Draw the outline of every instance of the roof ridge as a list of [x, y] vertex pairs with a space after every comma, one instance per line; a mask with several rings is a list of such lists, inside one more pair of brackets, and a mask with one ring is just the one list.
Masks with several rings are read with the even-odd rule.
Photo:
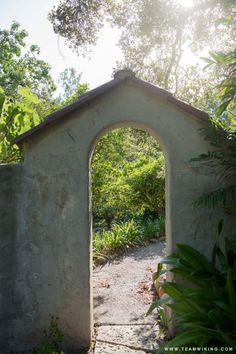
[[111, 89], [120, 85], [125, 82], [131, 82], [146, 89], [159, 97], [168, 101], [198, 118], [206, 120], [208, 118], [208, 114], [174, 97], [172, 93], [166, 90], [136, 77], [127, 70], [128, 74], [123, 73], [122, 75], [118, 76], [111, 80], [87, 92], [78, 97], [77, 100], [66, 106], [58, 110], [53, 112], [46, 117], [43, 122], [13, 139], [12, 144], [18, 144], [20, 147], [23, 141], [42, 129], [58, 121], [64, 117], [72, 113], [76, 110], [87, 104], [90, 101], [104, 94]]

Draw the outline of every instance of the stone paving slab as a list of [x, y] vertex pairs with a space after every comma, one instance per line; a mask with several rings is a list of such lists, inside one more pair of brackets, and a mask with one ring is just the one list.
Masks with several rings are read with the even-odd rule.
[[140, 350], [132, 349], [129, 348], [125, 346], [119, 345], [113, 345], [108, 343], [96, 342], [96, 344], [94, 354], [135, 354], [145, 354], [146, 352]]
[[[159, 346], [156, 335], [158, 331], [158, 326], [149, 325], [145, 324], [138, 324], [134, 325], [117, 325], [103, 326], [99, 326], [97, 330], [97, 338], [96, 338], [98, 342], [106, 342], [113, 343], [124, 346], [128, 346], [132, 348], [136, 348], [142, 351], [154, 350], [158, 348]], [[98, 353], [95, 351], [96, 354]]]

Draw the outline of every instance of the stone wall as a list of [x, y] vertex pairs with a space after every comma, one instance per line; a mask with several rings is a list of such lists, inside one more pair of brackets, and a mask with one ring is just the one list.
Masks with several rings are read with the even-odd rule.
[[22, 171], [23, 169], [21, 165], [0, 165], [0, 352], [5, 354], [5, 350], [9, 349], [12, 338], [12, 323], [13, 319], [16, 315], [15, 298], [14, 285], [15, 287], [16, 265], [16, 251], [15, 246], [17, 222], [17, 216], [18, 202], [20, 198], [21, 182]]
[[191, 158], [208, 150], [208, 145], [198, 133], [204, 122], [190, 114], [173, 106], [139, 87], [128, 83], [107, 92], [105, 96], [96, 98], [80, 109], [56, 124], [50, 126], [24, 141], [24, 187], [21, 209], [25, 212], [20, 216], [26, 220], [18, 225], [17, 268], [15, 293], [17, 294], [17, 317], [14, 321], [14, 338], [11, 349], [17, 348], [23, 350], [31, 348], [39, 338], [40, 330], [48, 327], [50, 315], [58, 316], [65, 340], [65, 351], [74, 352], [90, 344], [93, 322], [91, 247], [91, 207], [89, 189], [89, 166], [93, 149], [100, 137], [108, 131], [120, 127], [133, 127], [145, 130], [154, 136], [159, 142], [164, 153], [167, 168], [166, 186], [167, 247], [169, 252], [173, 251], [176, 243], [185, 242], [200, 249], [208, 249], [213, 240], [206, 226], [208, 215], [199, 222], [199, 212], [190, 207], [194, 197], [214, 187], [214, 178], [210, 177], [206, 171], [188, 163]]

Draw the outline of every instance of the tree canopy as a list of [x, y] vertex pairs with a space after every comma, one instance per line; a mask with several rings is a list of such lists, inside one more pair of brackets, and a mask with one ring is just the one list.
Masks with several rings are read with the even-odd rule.
[[25, 40], [29, 34], [24, 30], [20, 29], [20, 25], [16, 22], [13, 22], [9, 30], [4, 29], [0, 29], [0, 85], [4, 90], [7, 95], [17, 95], [19, 87], [29, 87], [31, 91], [43, 99], [50, 97], [56, 89], [54, 82], [50, 73], [51, 68], [49, 64], [38, 58], [40, 51], [39, 47], [36, 45], [31, 45], [29, 49], [23, 53], [23, 49], [26, 47]]
[[40, 123], [40, 117], [36, 109], [37, 105], [39, 105], [40, 101], [37, 95], [30, 92], [30, 89], [22, 87], [18, 89], [18, 98], [16, 99], [15, 97], [6, 95], [6, 94], [2, 88], [0, 88], [0, 163], [13, 162], [19, 162], [23, 159], [21, 151], [16, 146], [11, 144], [12, 140], [17, 136], [29, 129]]
[[70, 103], [75, 100], [79, 96], [87, 91], [89, 87], [88, 84], [81, 84], [81, 73], [78, 73], [75, 68], [71, 67], [70, 68], [66, 68], [63, 72], [60, 73], [59, 82], [60, 85], [63, 91], [63, 94], [58, 97], [57, 101], [63, 105], [66, 105]]
[[[187, 86], [197, 92], [194, 83], [199, 72], [195, 65], [187, 65], [182, 62], [183, 53], [187, 50], [199, 54], [203, 49], [216, 50], [228, 49], [234, 45], [235, 15], [233, 11], [235, 5], [234, 0], [195, 0], [192, 7], [184, 7], [176, 0], [123, 0], [119, 1], [107, 0], [99, 1], [71, 0], [61, 0], [58, 6], [50, 12], [49, 18], [53, 25], [54, 31], [66, 39], [69, 45], [76, 50], [83, 48], [95, 43], [101, 27], [107, 21], [120, 28], [121, 32], [120, 46], [124, 55], [124, 62], [119, 63], [119, 67], [128, 67], [135, 71], [140, 77], [174, 92], [186, 101], [191, 102], [192, 95], [188, 93], [188, 89], [182, 90], [183, 86]], [[206, 72], [201, 79], [206, 85]], [[216, 71], [207, 79], [216, 77]], [[217, 72], [218, 77], [221, 72]]]

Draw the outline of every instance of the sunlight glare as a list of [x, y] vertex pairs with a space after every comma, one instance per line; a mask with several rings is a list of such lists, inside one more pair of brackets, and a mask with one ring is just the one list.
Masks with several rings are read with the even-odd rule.
[[177, 2], [181, 5], [185, 7], [189, 7], [193, 6], [193, 4], [194, 0], [177, 0]]

